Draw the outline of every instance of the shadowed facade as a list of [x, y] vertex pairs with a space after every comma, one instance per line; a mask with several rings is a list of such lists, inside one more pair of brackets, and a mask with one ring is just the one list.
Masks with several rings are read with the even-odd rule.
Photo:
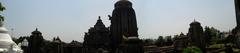
[[84, 45], [85, 51], [83, 52], [88, 53], [95, 53], [99, 51], [99, 50], [104, 51], [109, 51], [110, 45], [109, 47], [110, 43], [110, 38], [111, 40], [110, 35], [108, 28], [106, 28], [101, 19], [99, 15], [99, 20], [98, 18], [96, 25], [95, 23], [94, 27], [92, 27], [87, 31], [89, 32], [85, 33], [83, 45]]
[[[238, 0], [233, 1], [235, 2], [235, 6], [236, 18], [236, 25], [237, 25], [232, 31], [232, 32], [234, 36], [231, 37], [235, 40], [234, 43], [238, 46], [236, 47], [240, 48], [239, 44], [240, 46], [240, 3], [239, 5], [240, 1]], [[231, 39], [231, 38], [230, 37], [230, 39]]]
[[32, 34], [29, 39], [28, 41], [29, 41], [28, 47], [29, 45], [28, 49], [29, 47], [29, 53], [43, 53], [44, 49], [42, 48], [44, 44], [44, 40], [41, 32], [37, 30], [39, 29], [36, 28], [36, 30], [32, 32]]
[[239, 29], [240, 25], [240, 8], [239, 10], [240, 6], [240, 3], [239, 5], [240, 1], [239, 0], [235, 0], [235, 8], [236, 16], [237, 26]]
[[202, 29], [201, 23], [194, 20], [190, 25], [189, 31], [187, 35], [189, 38], [191, 45], [197, 46], [197, 47], [201, 48], [202, 51], [205, 52], [206, 43], [205, 42], [205, 38], [206, 36], [204, 34], [203, 27]]
[[123, 39], [123, 36], [128, 37], [138, 37], [138, 33], [137, 30], [138, 32], [136, 17], [134, 9], [132, 7], [132, 3], [130, 1], [126, 0], [122, 0], [118, 1], [117, 3], [115, 3], [114, 7], [115, 7], [112, 13], [112, 18], [110, 15], [109, 18], [111, 21], [110, 30], [112, 38], [112, 44], [114, 48], [119, 48], [119, 44], [121, 44]]

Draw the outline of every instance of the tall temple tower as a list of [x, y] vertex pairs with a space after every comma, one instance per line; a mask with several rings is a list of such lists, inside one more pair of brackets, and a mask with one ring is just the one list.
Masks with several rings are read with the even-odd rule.
[[138, 31], [136, 17], [134, 9], [132, 7], [132, 3], [130, 1], [126, 0], [118, 0], [120, 1], [116, 2], [114, 6], [115, 6], [115, 7], [112, 13], [112, 17], [110, 16], [109, 16], [111, 21], [110, 30], [113, 39], [114, 45], [117, 45], [121, 43], [122, 41], [123, 36], [128, 37], [138, 37]]
[[44, 40], [41, 32], [37, 30], [39, 29], [35, 28], [37, 29], [30, 34], [33, 34], [29, 37], [28, 42], [29, 40], [28, 48], [29, 46], [29, 51], [27, 52], [32, 53], [44, 53], [42, 48], [43, 46], [43, 44]]
[[233, 1], [235, 2], [235, 6], [236, 18], [237, 25], [232, 31], [233, 36], [234, 34], [233, 38], [234, 37], [233, 39], [235, 40], [234, 43], [238, 46], [236, 47], [240, 48], [239, 44], [240, 46], [240, 1], [238, 0]]
[[129, 37], [133, 36], [138, 37], [138, 34], [137, 29], [138, 31], [136, 17], [134, 9], [132, 7], [132, 3], [130, 1], [126, 0], [121, 0], [119, 1], [116, 3], [115, 2], [115, 7], [112, 13], [112, 17], [110, 17], [111, 23], [110, 30], [112, 34], [112, 35], [116, 36], [120, 36], [125, 35], [123, 36]]
[[205, 52], [205, 45], [206, 47], [205, 43], [206, 45], [205, 40], [205, 35], [202, 34], [204, 34], [203, 29], [200, 23], [194, 20], [190, 25], [189, 31], [187, 35], [189, 38], [191, 42], [190, 41], [191, 45], [199, 46], [197, 47], [201, 48], [202, 51]]
[[240, 26], [240, 3], [239, 5], [240, 1], [239, 0], [235, 0], [235, 7], [236, 15], [237, 27], [238, 29]]

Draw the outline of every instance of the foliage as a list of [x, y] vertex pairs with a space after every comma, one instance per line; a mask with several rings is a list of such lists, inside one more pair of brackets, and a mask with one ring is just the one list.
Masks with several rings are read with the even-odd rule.
[[211, 44], [221, 43], [222, 41], [221, 37], [222, 39], [222, 35], [219, 30], [216, 29], [212, 27], [211, 28], [207, 26], [206, 25], [204, 33], [206, 40], [209, 40], [205, 42], [208, 44], [206, 45], [213, 45]]
[[25, 39], [26, 39], [30, 38], [26, 36], [22, 36], [18, 38], [12, 37], [12, 39], [13, 41], [18, 44], [19, 43], [20, 43]]
[[[5, 11], [5, 8], [0, 2], [0, 14], [4, 9]], [[4, 18], [1, 14], [0, 17], [1, 21], [4, 21]]]
[[12, 39], [15, 43], [19, 40], [17, 38], [13, 37], [12, 36]]
[[203, 53], [200, 48], [193, 46], [192, 47], [188, 47], [183, 50], [183, 53]]
[[168, 36], [162, 37], [164, 36], [159, 36], [157, 40], [155, 41], [155, 45], [159, 46], [157, 47], [165, 46], [169, 46], [173, 44], [173, 40], [172, 36]]
[[0, 2], [0, 11], [6, 10], [5, 9], [5, 8]]
[[212, 44], [214, 45], [210, 45], [209, 48], [224, 48], [225, 45], [223, 44]]
[[173, 44], [173, 40], [171, 36], [167, 36], [165, 37], [166, 43], [166, 45], [169, 46]]
[[157, 39], [155, 44], [159, 47], [164, 46], [164, 41], [165, 43], [163, 36], [159, 36], [158, 39]]
[[146, 45], [153, 45], [154, 41], [153, 39], [143, 39], [143, 44]]

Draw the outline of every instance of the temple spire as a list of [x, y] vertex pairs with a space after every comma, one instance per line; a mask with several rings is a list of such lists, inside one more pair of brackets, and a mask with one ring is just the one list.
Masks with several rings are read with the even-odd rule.
[[98, 28], [101, 27], [99, 28], [104, 27], [105, 27], [105, 26], [102, 21], [100, 16], [98, 16], [98, 18], [97, 23], [93, 26]]
[[38, 28], [36, 28], [35, 31], [38, 31]]
[[99, 16], [98, 18], [100, 19], [102, 17]]
[[101, 18], [102, 17], [98, 16], [98, 20], [101, 20]]

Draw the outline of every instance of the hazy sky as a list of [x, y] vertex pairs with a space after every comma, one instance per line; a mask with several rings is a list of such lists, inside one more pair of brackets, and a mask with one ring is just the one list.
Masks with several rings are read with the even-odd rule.
[[[84, 33], [88, 31], [89, 28], [94, 26], [97, 21], [99, 15], [101, 16], [104, 23], [107, 27], [110, 25], [110, 21], [108, 19], [107, 15], [111, 14], [114, 8], [114, 4], [119, 0], [0, 0], [6, 8], [3, 14], [6, 18], [5, 25], [11, 32], [10, 34], [14, 37], [25, 36], [30, 36], [32, 31], [33, 31], [37, 28], [42, 32], [45, 39], [50, 40], [54, 37], [59, 36], [63, 41], [69, 42], [72, 40], [83, 41]], [[201, 23], [203, 27], [207, 26], [214, 27], [222, 31], [228, 31], [232, 29], [236, 26], [234, 4], [233, 0], [130, 0], [133, 4], [133, 8], [135, 9], [139, 31], [139, 38], [156, 38], [160, 35], [164, 36], [169, 35], [173, 35], [180, 34], [180, 32], [186, 33], [188, 32], [189, 24], [195, 19]], [[10, 30], [12, 28], [15, 30]]]

